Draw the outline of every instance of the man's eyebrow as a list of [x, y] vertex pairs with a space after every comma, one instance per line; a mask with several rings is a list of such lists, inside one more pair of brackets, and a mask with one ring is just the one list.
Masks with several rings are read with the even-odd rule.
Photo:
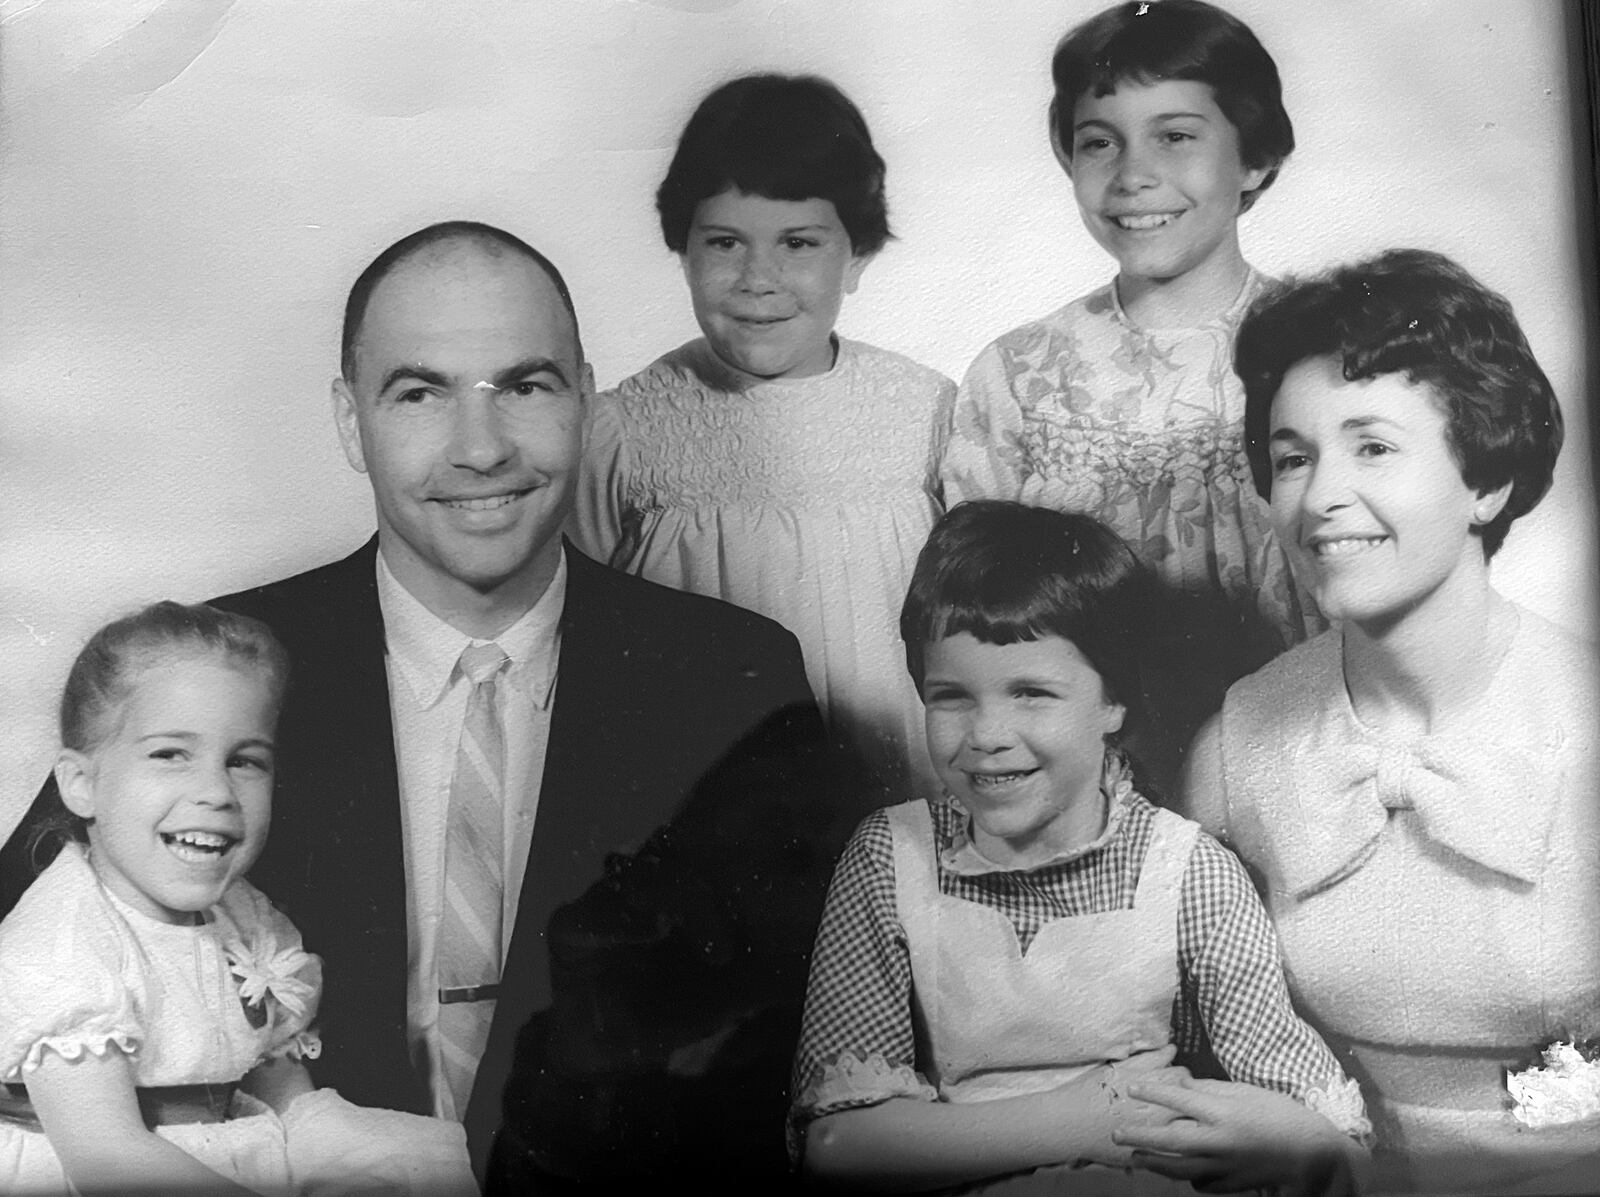
[[503, 389], [533, 374], [546, 373], [553, 375], [564, 385], [570, 382], [567, 372], [557, 360], [543, 356], [535, 356], [526, 359], [498, 373], [492, 380], [497, 389]]
[[447, 387], [450, 381], [448, 377], [419, 363], [401, 365], [390, 370], [384, 377], [378, 390], [380, 394], [390, 389], [395, 383], [405, 379], [413, 379], [440, 387]]

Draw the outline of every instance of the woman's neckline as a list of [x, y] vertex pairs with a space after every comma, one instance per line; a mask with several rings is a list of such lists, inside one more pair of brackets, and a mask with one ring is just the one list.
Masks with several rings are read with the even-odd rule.
[[1433, 725], [1426, 732], [1414, 733], [1395, 732], [1363, 719], [1358, 711], [1346, 671], [1344, 646], [1346, 630], [1340, 629], [1337, 636], [1335, 662], [1344, 711], [1353, 727], [1367, 735], [1382, 739], [1413, 740], [1444, 733], [1471, 717], [1496, 690], [1519, 639], [1523, 636], [1527, 622], [1521, 609], [1516, 604], [1501, 598], [1501, 606], [1492, 618], [1509, 619], [1510, 625], [1481, 685], [1472, 693], [1437, 713]]

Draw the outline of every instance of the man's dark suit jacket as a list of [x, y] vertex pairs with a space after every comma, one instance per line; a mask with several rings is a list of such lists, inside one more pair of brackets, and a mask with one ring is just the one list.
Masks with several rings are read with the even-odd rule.
[[[670, 590], [600, 566], [567, 546], [568, 577], [556, 694], [530, 855], [493, 1025], [465, 1122], [480, 1172], [497, 1125], [519, 1028], [552, 1005], [549, 929], [552, 917], [611, 876], [654, 834], [658, 840], [687, 803], [722, 810], [743, 800], [756, 812], [769, 798], [790, 811], [821, 740], [821, 726], [796, 639], [777, 624], [728, 604]], [[294, 670], [278, 733], [277, 787], [269, 841], [250, 878], [287, 913], [326, 966], [320, 1025], [325, 1050], [312, 1075], [356, 1103], [426, 1112], [429, 1098], [409, 1057], [406, 1027], [407, 909], [400, 809], [373, 541], [346, 559], [279, 582], [216, 600], [214, 605], [260, 618], [285, 642]], [[61, 805], [50, 783], [0, 854], [0, 915], [9, 910], [34, 874], [24, 851], [30, 828]], [[814, 931], [821, 893], [813, 884], [800, 897], [795, 944]], [[806, 876], [823, 880], [845, 833], [834, 828]], [[525, 1124], [514, 1133], [518, 1154], [538, 1155], [539, 1127]], [[591, 1158], [635, 1151], [623, 1138], [596, 1144]], [[553, 1079], [542, 1056], [530, 1062], [537, 1086]], [[782, 1127], [772, 1126], [772, 1142], [781, 1161]], [[863, 804], [854, 802], [837, 826], [848, 825]], [[735, 793], [752, 781], [768, 793]], [[677, 1000], [669, 988], [655, 996], [669, 1006]], [[638, 1157], [632, 1166], [651, 1172], [650, 1160]]]

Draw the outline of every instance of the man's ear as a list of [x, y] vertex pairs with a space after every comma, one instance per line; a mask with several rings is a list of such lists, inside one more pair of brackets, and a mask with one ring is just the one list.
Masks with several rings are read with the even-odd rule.
[[360, 473], [367, 473], [361, 438], [356, 398], [343, 376], [334, 378], [331, 385], [331, 395], [334, 417], [342, 449], [351, 468]]
[[86, 819], [95, 817], [92, 761], [80, 751], [63, 748], [59, 754], [54, 769], [55, 780], [64, 805], [74, 814]]

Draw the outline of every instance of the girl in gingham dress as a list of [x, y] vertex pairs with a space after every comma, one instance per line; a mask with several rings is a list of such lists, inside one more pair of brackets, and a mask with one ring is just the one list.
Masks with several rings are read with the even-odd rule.
[[1360, 1095], [1323, 1042], [1291, 1009], [1270, 923], [1241, 864], [1193, 823], [1153, 806], [1135, 790], [1128, 760], [1117, 746], [1137, 693], [1138, 613], [1148, 601], [1148, 579], [1130, 548], [1093, 517], [997, 501], [960, 504], [938, 523], [919, 558], [900, 620], [910, 671], [924, 699], [930, 753], [949, 800], [881, 809], [862, 822], [836, 870], [813, 960], [794, 1081], [790, 1142], [803, 1171], [822, 1178], [902, 1189], [984, 1181], [1019, 1191], [1167, 1191], [1175, 1181], [1130, 1169], [1119, 1131], [1177, 1118], [1169, 1108], [1136, 1100], [1141, 1083], [1205, 1092], [1186, 1067], [1212, 1055], [1231, 1078], [1296, 1097], [1293, 1114], [1263, 1121], [1256, 1157], [1170, 1157], [1160, 1168], [1181, 1179], [1267, 1185], [1316, 1176], [1345, 1185], [1364, 1167], [1367, 1126]]

